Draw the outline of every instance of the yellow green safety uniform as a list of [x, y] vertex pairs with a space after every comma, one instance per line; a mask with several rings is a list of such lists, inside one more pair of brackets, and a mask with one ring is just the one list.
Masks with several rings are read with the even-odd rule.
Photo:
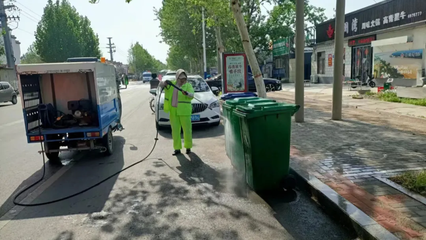
[[[172, 102], [174, 87], [168, 85], [165, 89], [164, 112], [169, 113], [172, 131], [173, 144], [174, 150], [182, 150], [181, 129], [183, 129], [184, 137], [184, 146], [187, 150], [192, 148], [192, 122], [191, 124], [192, 107], [191, 103], [192, 97], [186, 96], [180, 91], [178, 91], [178, 102], [177, 107], [172, 107]], [[194, 91], [192, 86], [190, 83], [186, 83], [179, 88], [193, 95]], [[176, 85], [176, 80], [170, 82]]]

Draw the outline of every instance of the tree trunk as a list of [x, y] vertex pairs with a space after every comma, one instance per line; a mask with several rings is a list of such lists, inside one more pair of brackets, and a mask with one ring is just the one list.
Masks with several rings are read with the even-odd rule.
[[248, 59], [254, 78], [254, 80], [259, 97], [266, 98], [266, 91], [261, 71], [254, 52], [248, 33], [244, 19], [242, 14], [240, 5], [239, 0], [231, 0], [231, 6], [236, 23], [239, 30], [240, 35], [244, 49]]
[[225, 48], [224, 48], [222, 39], [220, 26], [217, 26], [215, 29], [216, 36], [217, 50], [217, 64], [218, 74], [222, 74], [222, 53], [224, 52]]

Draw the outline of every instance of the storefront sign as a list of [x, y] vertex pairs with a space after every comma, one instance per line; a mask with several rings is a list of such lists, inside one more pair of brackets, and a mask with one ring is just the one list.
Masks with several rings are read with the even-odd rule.
[[330, 54], [328, 56], [328, 65], [330, 68], [333, 64], [333, 56], [334, 55]]
[[233, 54], [223, 53], [223, 68], [224, 78], [223, 76], [224, 93], [235, 92], [248, 92], [247, 71], [247, 61], [245, 53], [237, 53]]
[[415, 79], [417, 79], [418, 70], [422, 69], [423, 59], [423, 49], [419, 49], [417, 50], [410, 50], [404, 51], [390, 52], [374, 53], [374, 72], [375, 78], [380, 78], [384, 79], [389, 78]]
[[374, 36], [369, 36], [360, 38], [352, 39], [348, 41], [348, 45], [349, 47], [361, 45], [370, 44], [371, 42], [376, 40], [376, 35], [372, 35]]
[[[426, 0], [394, 0], [392, 1], [384, 1], [361, 10], [351, 13], [345, 15], [344, 36], [348, 37], [371, 33], [376, 31], [404, 25], [412, 23], [421, 22], [426, 20]], [[335, 29], [335, 19], [316, 25], [316, 42], [319, 43], [334, 39]]]
[[280, 56], [285, 55], [289, 53], [290, 46], [290, 42], [289, 39], [291, 38], [285, 38], [283, 39], [277, 40], [273, 45], [273, 56]]

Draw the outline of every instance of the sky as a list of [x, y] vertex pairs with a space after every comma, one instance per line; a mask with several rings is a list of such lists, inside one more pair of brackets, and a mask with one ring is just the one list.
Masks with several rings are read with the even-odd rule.
[[[82, 15], [86, 16], [90, 19], [92, 27], [99, 37], [101, 50], [106, 59], [110, 59], [107, 47], [108, 37], [112, 37], [112, 41], [116, 46], [116, 51], [114, 54], [114, 60], [127, 63], [127, 53], [132, 43], [139, 42], [149, 53], [162, 62], [166, 63], [167, 53], [169, 48], [166, 44], [161, 42], [159, 23], [156, 19], [153, 9], [161, 8], [162, 0], [133, 0], [129, 5], [123, 0], [102, 0], [97, 4], [91, 4], [86, 0], [68, 0], [77, 10]], [[37, 25], [43, 13], [43, 9], [47, 3], [47, 0], [16, 0], [15, 4], [20, 10], [19, 12], [15, 11], [8, 15], [21, 16], [18, 24], [15, 22], [9, 23], [11, 28], [17, 28], [11, 32], [21, 43], [21, 53], [24, 54], [28, 48], [35, 40], [34, 35]], [[348, 13], [381, 1], [382, 0], [358, 0], [356, 1], [346, 0], [346, 7], [345, 12]], [[321, 7], [326, 8], [326, 15], [329, 19], [333, 17], [336, 0], [310, 0], [310, 4]], [[264, 14], [273, 7], [267, 5], [261, 8]]]

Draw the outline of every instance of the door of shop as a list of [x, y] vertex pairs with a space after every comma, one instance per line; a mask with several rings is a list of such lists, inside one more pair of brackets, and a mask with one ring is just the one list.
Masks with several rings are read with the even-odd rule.
[[371, 45], [366, 45], [362, 46], [356, 46], [352, 47], [352, 61], [351, 66], [352, 64], [351, 78], [353, 79], [357, 78], [364, 83], [365, 83], [370, 75], [371, 78], [372, 74], [372, 49]]

